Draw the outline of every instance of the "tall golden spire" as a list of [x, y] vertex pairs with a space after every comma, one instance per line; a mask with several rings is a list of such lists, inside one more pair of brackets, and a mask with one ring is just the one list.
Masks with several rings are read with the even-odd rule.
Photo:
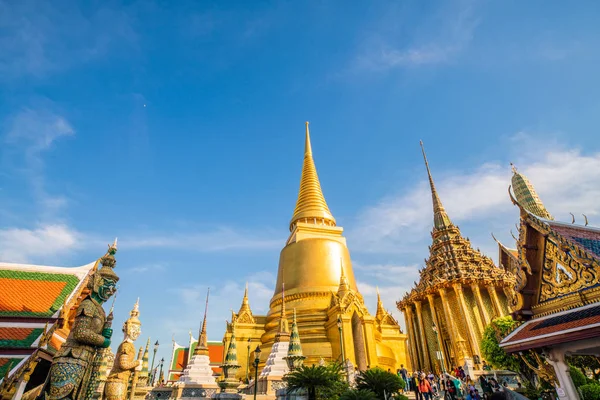
[[430, 170], [429, 166], [422, 141], [420, 143], [428, 175], [432, 195], [434, 218], [434, 228], [438, 230], [444, 229], [448, 227], [453, 225], [443, 206], [436, 190]]
[[527, 177], [517, 171], [517, 168], [511, 163], [513, 174], [511, 181], [513, 190], [516, 198], [520, 205], [532, 214], [545, 219], [553, 220], [552, 215], [547, 210]]
[[335, 226], [336, 222], [330, 211], [323, 195], [313, 158], [310, 139], [309, 124], [310, 123], [306, 122], [306, 127], [305, 148], [303, 166], [298, 197], [293, 216], [290, 222], [290, 232], [294, 226], [298, 221]]
[[194, 355], [208, 355], [207, 334], [206, 330], [207, 320], [208, 303], [209, 297], [210, 288], [208, 288], [207, 293], [206, 299], [204, 316], [199, 335], [198, 341], [196, 347], [194, 351]]

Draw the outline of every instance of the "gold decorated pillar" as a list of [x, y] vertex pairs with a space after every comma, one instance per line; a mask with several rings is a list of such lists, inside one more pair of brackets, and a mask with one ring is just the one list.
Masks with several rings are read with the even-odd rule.
[[418, 361], [415, 345], [415, 339], [412, 327], [413, 327], [412, 309], [411, 306], [405, 306], [403, 310], [404, 315], [406, 324], [406, 328], [408, 337], [408, 346], [409, 354], [411, 361], [411, 365], [414, 370], [419, 369], [419, 359]]
[[422, 312], [421, 301], [415, 301], [418, 325], [418, 329], [420, 334], [421, 341], [423, 349], [423, 356], [424, 366], [428, 371], [433, 369], [432, 368], [430, 357], [429, 347], [427, 341], [424, 328]]
[[496, 313], [496, 317], [500, 317], [504, 316], [504, 312], [497, 294], [495, 286], [493, 284], [489, 283], [486, 287], [488, 291], [494, 307]]
[[451, 338], [452, 343], [454, 348], [455, 356], [454, 364], [455, 363], [461, 364], [459, 361], [462, 361], [466, 355], [466, 352], [464, 346], [464, 340], [461, 336], [459, 331], [455, 328], [453, 317], [450, 306], [448, 302], [447, 294], [444, 288], [440, 288], [439, 291], [446, 321]]
[[[437, 362], [437, 351], [443, 352], [444, 356], [444, 360], [438, 360], [444, 363], [449, 359], [449, 355], [445, 353], [443, 344], [443, 338], [441, 335], [441, 325], [437, 317], [437, 314], [435, 309], [434, 296], [433, 294], [428, 294], [427, 296], [433, 320], [437, 328], [437, 343], [435, 343], [436, 349], [435, 348], [436, 354], [434, 358]], [[450, 367], [446, 365], [446, 369]]]
[[[372, 366], [378, 365], [378, 359], [377, 355], [376, 342], [373, 340], [365, 340], [364, 342], [366, 353], [367, 365]], [[363, 323], [364, 335], [365, 338], [375, 338], [375, 318], [372, 316], [368, 316], [364, 315], [362, 319], [363, 319]]]
[[471, 345], [472, 353], [473, 355], [477, 354], [478, 355], [480, 351], [479, 348], [479, 341], [474, 329], [475, 327], [474, 323], [471, 318], [470, 314], [465, 301], [463, 289], [462, 284], [457, 282], [453, 284], [453, 288], [455, 292], [463, 318], [465, 325], [469, 341]]
[[476, 299], [480, 315], [483, 322], [485, 326], [484, 327], [488, 325], [491, 321], [491, 320], [488, 313], [482, 298], [479, 286], [475, 283], [471, 284], [471, 288]]

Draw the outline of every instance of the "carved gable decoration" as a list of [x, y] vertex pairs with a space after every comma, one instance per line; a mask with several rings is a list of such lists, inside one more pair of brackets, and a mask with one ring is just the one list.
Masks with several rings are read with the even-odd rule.
[[595, 285], [600, 284], [600, 271], [594, 268], [589, 268], [577, 260], [573, 255], [570, 246], [559, 247], [557, 243], [549, 239], [546, 242], [546, 248], [543, 267], [539, 301], [541, 303], [561, 297]]
[[236, 319], [236, 323], [245, 324], [255, 324], [255, 320], [250, 310], [246, 311], [244, 311], [238, 314]]

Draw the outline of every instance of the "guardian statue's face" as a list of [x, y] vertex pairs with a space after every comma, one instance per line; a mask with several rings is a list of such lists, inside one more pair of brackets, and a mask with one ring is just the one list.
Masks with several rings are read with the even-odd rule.
[[116, 291], [116, 281], [112, 280], [113, 279], [104, 278], [103, 281], [102, 285], [99, 287], [98, 292], [98, 297], [104, 301], [107, 301]]

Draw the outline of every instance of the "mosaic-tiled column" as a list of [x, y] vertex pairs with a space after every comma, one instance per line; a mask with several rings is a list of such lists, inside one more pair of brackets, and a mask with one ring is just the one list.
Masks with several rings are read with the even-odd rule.
[[462, 284], [456, 282], [453, 286], [459, 305], [463, 319], [466, 325], [466, 329], [472, 351], [472, 355], [478, 355], [480, 352], [479, 345], [479, 341], [477, 336], [475, 332], [475, 327], [474, 322], [471, 318], [470, 314], [465, 301], [463, 289]]
[[421, 360], [418, 342], [418, 337], [416, 329], [415, 322], [413, 316], [412, 306], [407, 306], [407, 316], [409, 321], [409, 325], [407, 327], [410, 333], [410, 337], [412, 338], [412, 342], [410, 343], [412, 350], [414, 356], [413, 361], [414, 362], [413, 367], [414, 370], [420, 370], [423, 366]]
[[415, 301], [415, 304], [419, 330], [423, 349], [423, 357], [424, 365], [428, 371], [433, 370], [431, 363], [430, 356], [429, 347], [425, 333], [423, 321], [422, 312], [421, 301]]
[[487, 289], [490, 295], [490, 297], [496, 313], [496, 317], [500, 317], [504, 316], [504, 312], [497, 294], [495, 286], [492, 284], [487, 284]]
[[465, 356], [464, 351], [464, 340], [461, 336], [459, 331], [455, 327], [453, 318], [450, 306], [448, 301], [447, 294], [445, 288], [440, 288], [439, 291], [442, 303], [444, 314], [448, 328], [449, 333], [450, 331], [451, 341], [454, 349], [455, 359], [455, 363]]
[[472, 283], [471, 288], [475, 297], [478, 307], [480, 315], [485, 326], [489, 325], [491, 321], [483, 300], [478, 284], [473, 284]]
[[[406, 306], [403, 308], [403, 312], [405, 320], [406, 328], [408, 339], [408, 348], [411, 365], [412, 369], [416, 370], [418, 365], [418, 361], [415, 356], [414, 348], [414, 339], [411, 327], [412, 322], [412, 311], [410, 310], [410, 306]], [[409, 318], [409, 312], [411, 315]]]
[[[439, 360], [445, 364], [449, 359], [449, 355], [445, 353], [445, 350], [443, 344], [443, 338], [441, 334], [441, 325], [438, 319], [435, 307], [434, 296], [433, 294], [428, 294], [427, 296], [431, 313], [432, 313], [432, 317], [435, 324], [437, 328], [437, 339], [436, 348], [436, 352], [441, 351], [444, 355], [444, 360]], [[450, 367], [446, 364], [445, 368], [447, 369]], [[437, 359], [437, 352], [436, 354], [436, 361]]]

